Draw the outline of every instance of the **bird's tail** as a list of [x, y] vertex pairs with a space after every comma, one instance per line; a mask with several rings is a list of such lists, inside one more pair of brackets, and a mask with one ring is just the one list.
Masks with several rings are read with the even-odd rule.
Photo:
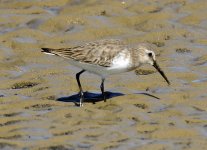
[[53, 53], [53, 49], [49, 48], [40, 48], [42, 49], [41, 53], [42, 52], [49, 55], [56, 55]]

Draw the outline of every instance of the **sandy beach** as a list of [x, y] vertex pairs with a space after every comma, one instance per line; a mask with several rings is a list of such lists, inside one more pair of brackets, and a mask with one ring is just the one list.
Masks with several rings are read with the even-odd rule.
[[[103, 1], [99, 0], [45, 0], [41, 1], [27, 0], [16, 1], [8, 0], [1, 0], [0, 5], [0, 136], [0, 149], [49, 150], [74, 150], [78, 149], [105, 150], [191, 150], [207, 150], [207, 52], [207, 15], [207, 0], [128, 0], [107, 0]], [[91, 98], [101, 94], [100, 88], [101, 78], [89, 73], [84, 73], [81, 77], [81, 82], [87, 98], [83, 108], [77, 107], [73, 102], [78, 100], [77, 94], [78, 90], [75, 75], [80, 69], [71, 65], [64, 59], [59, 57], [46, 55], [40, 52], [42, 47], [60, 48], [76, 46], [88, 42], [103, 39], [122, 39], [130, 45], [135, 45], [141, 42], [150, 42], [156, 47], [157, 60], [171, 82], [170, 87], [152, 66], [144, 66], [134, 71], [109, 77], [104, 84], [109, 99], [105, 102], [98, 99], [94, 105]]]

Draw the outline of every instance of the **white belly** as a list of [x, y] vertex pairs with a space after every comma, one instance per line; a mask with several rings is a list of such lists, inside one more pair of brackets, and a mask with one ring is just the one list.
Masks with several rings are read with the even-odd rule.
[[83, 69], [91, 73], [93, 73], [102, 77], [102, 78], [106, 78], [109, 75], [125, 72], [129, 71], [128, 65], [126, 64], [128, 64], [127, 60], [125, 63], [118, 61], [114, 61], [113, 65], [110, 67], [106, 67], [95, 65], [92, 64], [79, 62], [71, 59], [68, 59], [69, 63], [75, 66]]

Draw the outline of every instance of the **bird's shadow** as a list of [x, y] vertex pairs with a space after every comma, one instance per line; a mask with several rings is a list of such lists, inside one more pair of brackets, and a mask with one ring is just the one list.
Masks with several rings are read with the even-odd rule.
[[[102, 101], [104, 100], [102, 94], [98, 93], [86, 92], [84, 92], [84, 103], [91, 103], [95, 104], [97, 102]], [[57, 101], [66, 102], [72, 102], [77, 106], [79, 106], [80, 96], [79, 94], [74, 94], [74, 95], [63, 97], [58, 98]], [[107, 100], [112, 98], [115, 97], [121, 96], [125, 95], [125, 94], [117, 92], [112, 92], [106, 91], [105, 93], [105, 97]], [[160, 99], [160, 98], [155, 96], [151, 94], [142, 92], [143, 93], [133, 93], [136, 94], [140, 94], [148, 96], [156, 99]]]
[[[102, 101], [104, 100], [102, 94], [98, 93], [86, 92], [84, 92], [84, 103], [91, 103], [95, 104], [97, 102]], [[80, 97], [80, 95], [78, 94], [74, 94], [74, 95], [58, 98], [57, 101], [68, 102], [72, 102], [76, 104], [77, 105], [79, 105]], [[114, 97], [122, 96], [124, 95], [123, 93], [113, 92], [106, 91], [105, 93], [105, 97], [106, 99], [110, 99]]]

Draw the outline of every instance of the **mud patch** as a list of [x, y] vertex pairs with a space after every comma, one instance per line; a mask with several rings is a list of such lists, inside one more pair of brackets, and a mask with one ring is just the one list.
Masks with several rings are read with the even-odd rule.
[[14, 135], [12, 136], [5, 136], [1, 137], [0, 135], [0, 139], [8, 139], [6, 140], [10, 139], [8, 140], [17, 139], [18, 139], [22, 137], [21, 135]]
[[25, 107], [25, 109], [30, 109], [38, 111], [41, 110], [52, 110], [52, 106], [54, 105], [48, 104], [36, 104], [34, 105]]
[[12, 144], [0, 142], [0, 149], [12, 149], [16, 147], [14, 144]]
[[24, 82], [20, 82], [13, 84], [11, 88], [14, 89], [19, 89], [26, 88], [30, 88], [39, 84], [39, 83], [32, 82], [28, 81], [22, 81]]
[[137, 69], [136, 71], [135, 69], [135, 74], [138, 75], [147, 75], [155, 73], [156, 71], [151, 70]]
[[135, 104], [133, 105], [138, 108], [145, 109], [149, 107], [145, 104]]
[[58, 133], [54, 134], [54, 136], [58, 136], [67, 135], [72, 135], [73, 133], [73, 131], [65, 131], [67, 132]]
[[41, 149], [46, 150], [71, 150], [74, 148], [71, 146], [57, 145], [56, 146], [52, 146], [46, 147], [41, 148]]
[[21, 112], [15, 112], [13, 113], [3, 114], [4, 117], [13, 117], [21, 114]]
[[23, 121], [21, 120], [11, 120], [13, 121], [8, 121], [4, 123], [0, 123], [0, 126], [7, 126], [12, 125]]
[[178, 53], [190, 53], [192, 51], [186, 48], [177, 48], [176, 51]]

